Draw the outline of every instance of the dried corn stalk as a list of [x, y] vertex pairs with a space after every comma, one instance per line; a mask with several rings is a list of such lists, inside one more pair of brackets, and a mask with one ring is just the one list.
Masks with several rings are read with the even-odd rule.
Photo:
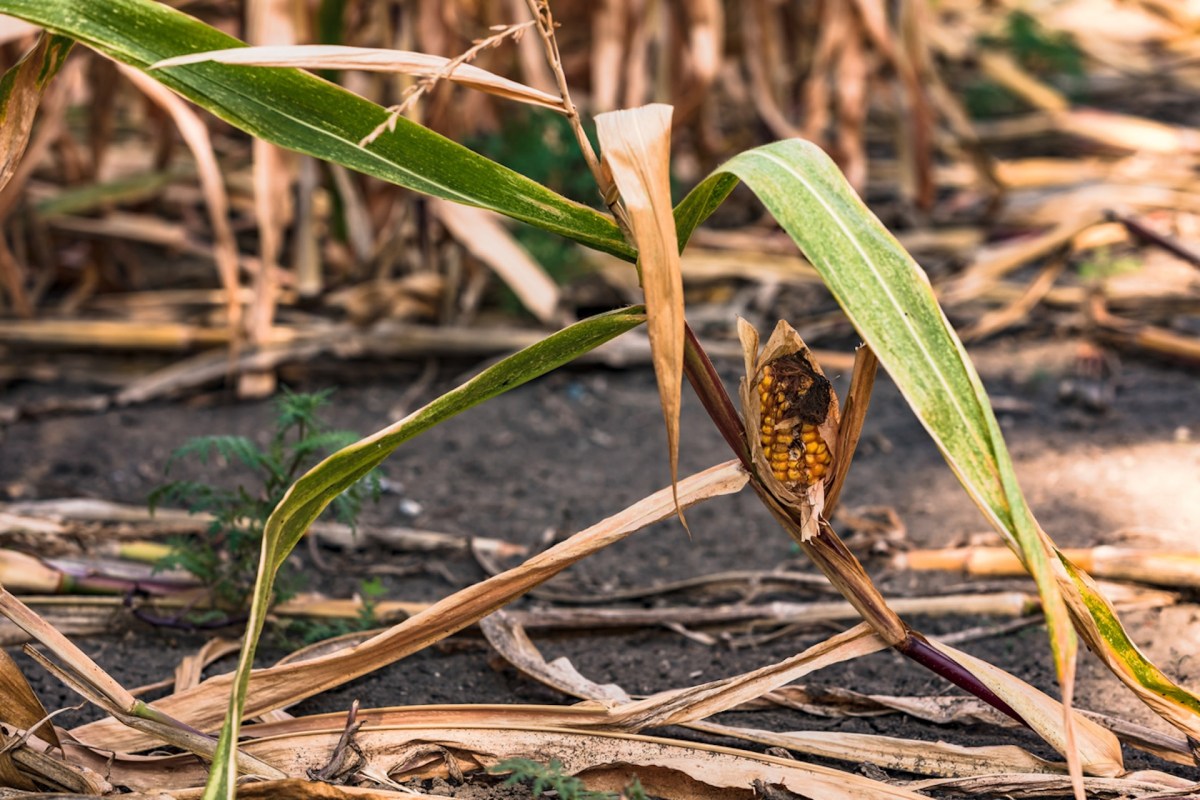
[[760, 353], [758, 332], [747, 322], [739, 318], [738, 327], [746, 365], [746, 374], [739, 387], [750, 453], [759, 480], [780, 503], [801, 513], [803, 539], [807, 540], [817, 533], [821, 514], [824, 507], [826, 486], [832, 475], [840, 419], [836, 395], [830, 383], [797, 332], [785, 321], [781, 320]]

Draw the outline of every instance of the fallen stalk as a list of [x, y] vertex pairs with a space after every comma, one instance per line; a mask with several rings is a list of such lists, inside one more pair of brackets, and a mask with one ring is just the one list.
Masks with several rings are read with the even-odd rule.
[[[112, 557], [156, 561], [166, 555], [158, 543], [130, 541], [144, 538], [205, 533], [212, 521], [212, 514], [160, 507], [151, 512], [144, 506], [125, 505], [91, 498], [62, 498], [56, 499], [0, 504], [0, 544], [6, 544], [8, 539], [27, 535], [38, 539], [39, 552], [44, 552], [44, 539], [59, 537], [85, 541], [85, 550]], [[323, 543], [346, 550], [361, 550], [370, 542], [404, 552], [467, 551], [485, 552], [500, 558], [526, 555], [524, 546], [494, 538], [469, 536], [398, 526], [360, 526], [356, 532], [343, 523], [319, 521], [310, 526], [309, 533]]]
[[[1078, 567], [1094, 577], [1180, 588], [1200, 588], [1200, 553], [1137, 550], [1111, 546], [1101, 546], [1092, 548], [1066, 549], [1061, 552]], [[1005, 577], [1027, 575], [1018, 558], [1005, 547], [974, 547], [933, 550], [917, 550], [898, 554], [894, 563], [896, 567], [921, 571], [960, 570], [974, 576]]]

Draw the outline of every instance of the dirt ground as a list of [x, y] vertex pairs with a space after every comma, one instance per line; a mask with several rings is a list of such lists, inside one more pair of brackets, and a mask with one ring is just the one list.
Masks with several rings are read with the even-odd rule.
[[[401, 448], [385, 466], [394, 490], [367, 514], [367, 521], [494, 537], [539, 547], [615, 512], [666, 484], [668, 475], [654, 381], [649, 369], [565, 369], [468, 412]], [[1172, 366], [1123, 358], [1111, 408], [1096, 414], [1062, 400], [1059, 389], [1075, 367], [1076, 342], [1044, 343], [1010, 338], [972, 350], [997, 407], [1025, 491], [1041, 523], [1061, 546], [1125, 543], [1131, 546], [1191, 549], [1200, 526], [1200, 375]], [[235, 403], [213, 396], [91, 415], [51, 417], [17, 423], [0, 431], [0, 489], [14, 499], [86, 496], [139, 504], [159, 481], [168, 454], [190, 436], [206, 432], [263, 436], [273, 415], [270, 403]], [[811, 570], [749, 491], [703, 504], [689, 512], [692, 540], [675, 521], [649, 528], [573, 569], [559, 581], [579, 592], [599, 593], [732, 569], [769, 570], [785, 565]], [[844, 498], [845, 506], [891, 506], [903, 520], [911, 547], [948, 547], [985, 531], [986, 525], [894, 388], [883, 378], [877, 390]], [[584, 675], [638, 694], [698, 683], [778, 661], [829, 635], [829, 629], [805, 631], [753, 647], [708, 646], [664, 628], [535, 636], [547, 659], [566, 655]], [[357, 697], [366, 706], [482, 702], [570, 702], [496, 661], [481, 638], [470, 632], [298, 706], [294, 713], [343, 710]], [[368, 433], [394, 420], [419, 370], [363, 364], [335, 377], [317, 372], [293, 376], [299, 390], [339, 385], [329, 416], [334, 425]], [[729, 721], [767, 729], [860, 731], [972, 744], [1018, 744], [1046, 757], [1052, 754], [1029, 732], [978, 727], [939, 727], [899, 716], [839, 720], [775, 711], [726, 715]], [[133, 624], [127, 631], [80, 641], [101, 665], [129, 687], [169, 676], [181, 656], [194, 651], [206, 636]], [[1176, 606], [1124, 616], [1129, 632], [1152, 659], [1184, 684], [1200, 689], [1200, 605], [1185, 597]], [[894, 653], [886, 652], [817, 673], [808, 682], [883, 694], [940, 694], [955, 690]], [[967, 643], [963, 648], [1055, 694], [1053, 671], [1042, 626], [1033, 626]], [[431, 601], [485, 576], [472, 558], [436, 556], [411, 576], [383, 576], [387, 600]], [[960, 574], [900, 572], [877, 556], [866, 565], [888, 597], [1032, 587], [1026, 579], [970, 581]], [[1081, 656], [1077, 704], [1167, 730], [1085, 652]], [[729, 458], [728, 450], [694, 399], [685, 390], [681, 475]], [[337, 576], [312, 571], [311, 588], [348, 597], [371, 564], [411, 562], [412, 556], [377, 552], [347, 555], [330, 552]], [[48, 709], [76, 703], [77, 699], [23, 656], [18, 656]], [[931, 636], [1004, 621], [1000, 618], [918, 617], [908, 622]], [[447, 388], [473, 368], [465, 363], [442, 363], [435, 386]], [[1127, 766], [1181, 770], [1127, 748]], [[6, 403], [48, 388], [11, 387]], [[737, 364], [719, 365], [732, 390]], [[803, 600], [815, 596], [780, 593], [778, 599]], [[522, 601], [516, 607], [537, 609], [543, 601]]]

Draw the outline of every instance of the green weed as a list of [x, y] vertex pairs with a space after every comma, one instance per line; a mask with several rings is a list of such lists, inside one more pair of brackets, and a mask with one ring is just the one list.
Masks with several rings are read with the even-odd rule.
[[[358, 433], [329, 429], [317, 414], [328, 402], [332, 390], [305, 395], [284, 390], [276, 400], [277, 412], [271, 438], [264, 448], [248, 437], [225, 435], [195, 437], [178, 449], [167, 462], [165, 474], [186, 458], [221, 471], [240, 466], [250, 477], [233, 488], [200, 480], [177, 480], [154, 489], [148, 500], [151, 510], [164, 503], [179, 504], [192, 513], [209, 513], [213, 519], [204, 535], [173, 539], [171, 553], [159, 562], [159, 568], [183, 568], [197, 577], [209, 590], [215, 611], [194, 612], [193, 620], [211, 623], [223, 615], [233, 615], [246, 609], [255, 583], [265, 521], [297, 477], [328, 455], [358, 440]], [[331, 503], [330, 512], [353, 529], [367, 497], [379, 498], [379, 473], [374, 470]], [[302, 587], [299, 573], [284, 564], [276, 598], [285, 599]], [[382, 589], [375, 581], [365, 612], [373, 624], [375, 603]]]
[[[1083, 53], [1070, 33], [1046, 29], [1033, 15], [1016, 9], [1009, 14], [1003, 35], [981, 37], [979, 45], [1006, 51], [1029, 73], [1045, 81], [1061, 85], [1072, 100], [1081, 99], [1081, 82], [1085, 75]], [[983, 77], [965, 88], [964, 99], [969, 112], [975, 118], [987, 118], [1022, 112], [1026, 108], [1022, 102], [1001, 86]]]
[[488, 770], [491, 774], [511, 773], [503, 785], [530, 784], [531, 798], [539, 798], [548, 793], [554, 793], [559, 800], [646, 800], [647, 796], [636, 777], [619, 793], [588, 791], [580, 779], [564, 774], [562, 763], [555, 759], [546, 764], [526, 759], [509, 759], [500, 762]]
[[1115, 252], [1111, 247], [1106, 246], [1098, 248], [1086, 259], [1080, 261], [1077, 266], [1077, 270], [1080, 277], [1089, 281], [1099, 281], [1125, 274], [1136, 272], [1142, 267], [1141, 262], [1131, 254]]

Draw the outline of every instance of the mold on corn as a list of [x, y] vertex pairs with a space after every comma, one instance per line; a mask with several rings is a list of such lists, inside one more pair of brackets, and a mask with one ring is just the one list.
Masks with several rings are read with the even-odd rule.
[[840, 420], [836, 395], [821, 369], [796, 331], [786, 321], [780, 321], [765, 344], [761, 346], [757, 331], [746, 320], [738, 319], [738, 331], [747, 368], [739, 391], [747, 435], [747, 445], [754, 470], [763, 487], [781, 506], [797, 513], [792, 519], [800, 522], [800, 540], [804, 541], [818, 534], [824, 504], [826, 483], [833, 479]]
[[822, 376], [813, 372], [803, 360], [795, 356], [787, 356], [763, 367], [757, 386], [760, 412], [760, 443], [773, 477], [790, 490], [797, 492], [825, 478], [831, 470], [832, 455], [818, 428], [827, 415], [831, 390], [828, 381]]

